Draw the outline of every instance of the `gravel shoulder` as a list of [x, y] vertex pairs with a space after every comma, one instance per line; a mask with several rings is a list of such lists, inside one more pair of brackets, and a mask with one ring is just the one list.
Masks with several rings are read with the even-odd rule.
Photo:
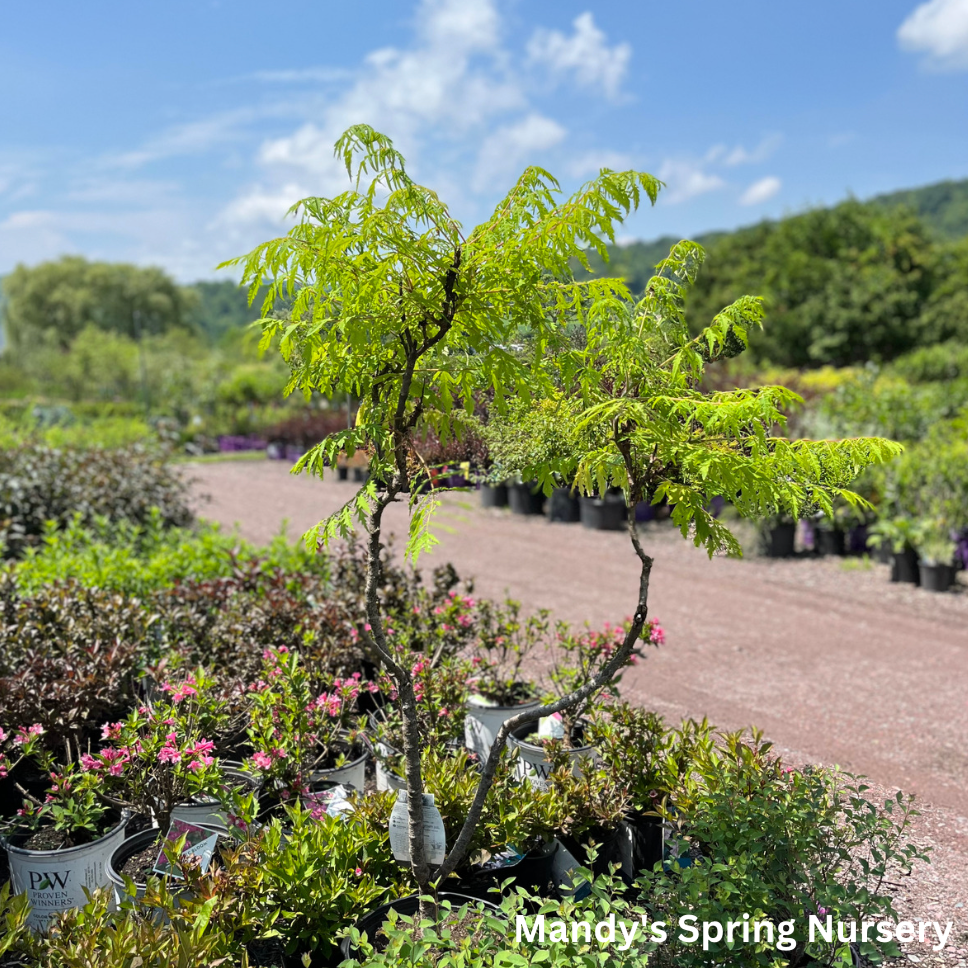
[[[895, 887], [903, 912], [910, 919], [955, 921], [951, 942], [940, 955], [912, 944], [907, 951], [922, 964], [968, 965], [968, 588], [943, 596], [889, 583], [885, 566], [826, 559], [780, 561], [709, 559], [668, 525], [648, 525], [645, 531], [645, 548], [655, 558], [649, 610], [666, 628], [667, 644], [626, 675], [622, 693], [673, 720], [706, 716], [720, 728], [760, 727], [792, 761], [832, 764], [869, 777], [877, 795], [888, 796], [898, 788], [917, 794], [923, 811], [914, 832], [918, 842], [934, 848], [931, 866], [919, 865]], [[600, 532], [480, 508], [474, 493], [445, 495], [434, 529], [441, 544], [420, 561], [422, 570], [449, 560], [485, 597], [513, 596], [529, 609], [549, 607], [559, 619], [596, 626], [625, 619], [636, 603], [637, 562], [624, 534]], [[286, 463], [257, 461], [185, 465], [199, 499], [198, 512], [260, 544], [278, 534], [284, 519], [293, 538], [347, 501], [355, 491], [354, 485], [292, 476]], [[396, 505], [387, 512], [387, 531], [405, 535], [405, 507]]]

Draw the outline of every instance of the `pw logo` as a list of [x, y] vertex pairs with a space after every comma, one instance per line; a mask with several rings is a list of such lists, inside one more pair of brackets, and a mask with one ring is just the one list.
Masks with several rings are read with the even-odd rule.
[[71, 873], [71, 870], [62, 872], [50, 871], [29, 871], [31, 890], [40, 891], [56, 888], [65, 889]]

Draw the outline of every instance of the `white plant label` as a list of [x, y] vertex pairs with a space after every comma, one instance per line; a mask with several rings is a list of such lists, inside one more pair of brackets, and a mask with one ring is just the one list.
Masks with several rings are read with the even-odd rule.
[[[443, 821], [432, 794], [423, 794], [424, 822], [424, 846], [427, 862], [438, 866], [444, 861], [446, 850], [446, 839]], [[400, 790], [390, 816], [389, 825], [389, 836], [392, 853], [397, 861], [409, 863], [411, 859], [409, 839], [408, 797], [407, 790]]]
[[542, 717], [539, 721], [538, 736], [547, 739], [564, 739], [564, 728], [562, 718], [560, 713], [555, 713], [548, 717]]

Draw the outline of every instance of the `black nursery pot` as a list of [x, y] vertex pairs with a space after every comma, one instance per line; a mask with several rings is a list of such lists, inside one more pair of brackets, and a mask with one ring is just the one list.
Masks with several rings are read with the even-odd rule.
[[785, 558], [794, 556], [795, 550], [795, 543], [796, 525], [792, 523], [781, 523], [771, 528], [766, 536], [766, 556], [773, 558]]
[[[663, 830], [661, 818], [637, 814], [620, 821], [614, 830], [595, 829], [588, 831], [579, 838], [565, 837], [561, 838], [567, 849], [596, 875], [608, 873], [613, 865], [617, 865], [616, 874], [630, 887], [642, 871], [651, 871], [663, 858]], [[587, 844], [592, 838], [595, 842], [597, 852], [594, 861], [589, 860]]]
[[816, 550], [822, 555], [844, 556], [846, 548], [845, 534], [842, 530], [835, 528], [818, 528], [814, 530]]
[[507, 487], [508, 500], [512, 513], [522, 515], [539, 515], [543, 513], [545, 500], [545, 496], [534, 482], [527, 482], [522, 484], [512, 484]]
[[508, 506], [508, 487], [504, 484], [491, 485], [485, 484], [480, 487], [481, 502], [481, 506], [487, 508], [495, 508]]
[[[419, 898], [417, 894], [390, 902], [359, 918], [356, 926], [361, 934], [366, 934], [375, 947], [379, 947], [376, 938], [378, 932], [385, 922], [390, 911], [394, 910], [397, 914], [411, 917], [417, 914], [419, 907]], [[482, 903], [493, 914], [502, 915], [500, 907], [492, 902], [479, 898], [457, 893], [442, 891], [437, 894], [438, 901], [449, 900], [455, 910], [465, 905]], [[352, 943], [350, 938], [344, 938], [340, 944], [340, 949], [343, 959], [356, 958], [360, 952]]]
[[941, 564], [930, 565], [922, 562], [919, 567], [920, 584], [923, 589], [935, 592], [945, 592], [949, 590], [954, 580], [954, 570], [951, 565]]
[[337, 477], [339, 481], [347, 481], [349, 477], [349, 468], [346, 466], [337, 466]]
[[580, 500], [567, 488], [555, 488], [548, 499], [547, 506], [549, 519], [553, 522], [573, 523], [580, 520]]
[[582, 526], [595, 530], [601, 530], [614, 531], [621, 530], [626, 526], [627, 510], [624, 498], [613, 498], [608, 496], [604, 499], [600, 498], [582, 497], [580, 501], [580, 513]]
[[893, 553], [892, 559], [891, 582], [910, 582], [916, 585], [920, 584], [920, 575], [919, 560], [916, 552], [912, 549], [905, 549], [904, 551]]
[[470, 871], [459, 878], [457, 889], [461, 894], [486, 900], [494, 900], [496, 895], [492, 888], [499, 889], [504, 882], [513, 878], [514, 882], [510, 890], [521, 885], [537, 897], [554, 898], [558, 896], [554, 880], [554, 863], [559, 844], [553, 840], [530, 852], [515, 865], [491, 869], [478, 869]]

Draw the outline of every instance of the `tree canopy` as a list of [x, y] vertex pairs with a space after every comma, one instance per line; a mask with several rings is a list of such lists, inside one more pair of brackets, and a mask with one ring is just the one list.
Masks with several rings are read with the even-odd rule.
[[29, 267], [19, 264], [4, 280], [4, 327], [9, 345], [15, 351], [37, 344], [66, 349], [80, 332], [89, 326], [129, 336], [136, 336], [139, 325], [143, 334], [156, 334], [189, 325], [189, 316], [196, 298], [157, 267], [145, 268], [122, 263], [91, 262], [79, 256], [66, 256], [60, 259]]
[[[764, 295], [767, 329], [752, 335], [751, 355], [755, 360], [790, 367], [838, 366], [871, 361], [886, 362], [915, 349], [950, 340], [968, 343], [968, 240], [947, 241], [948, 236], [968, 230], [958, 213], [968, 202], [968, 182], [944, 184], [863, 202], [852, 201], [728, 232], [708, 233], [696, 238], [709, 252], [709, 265], [696, 284], [691, 321], [693, 333], [721, 305], [752, 289]], [[609, 249], [609, 265], [592, 253], [589, 262], [593, 272], [620, 275], [635, 294], [643, 292], [657, 265], [676, 240], [667, 236], [654, 242], [637, 242]]]

